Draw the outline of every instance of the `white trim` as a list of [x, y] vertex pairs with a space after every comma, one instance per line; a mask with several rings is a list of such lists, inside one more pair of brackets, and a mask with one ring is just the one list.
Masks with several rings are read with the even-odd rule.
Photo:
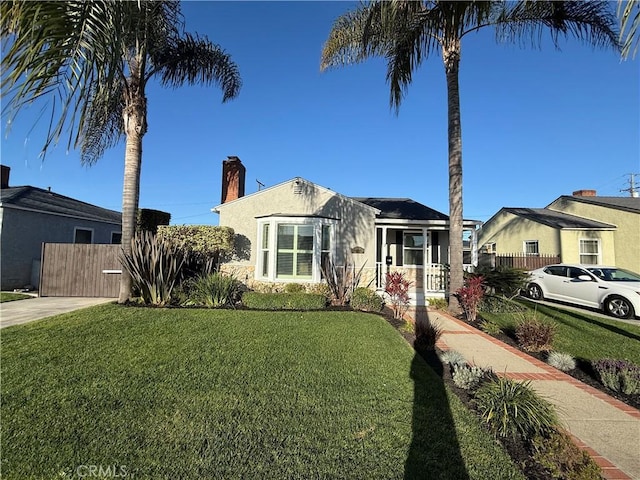
[[[255, 265], [254, 278], [259, 281], [290, 283], [318, 283], [322, 282], [320, 267], [321, 256], [322, 226], [327, 225], [331, 226], [330, 255], [335, 258], [336, 244], [335, 238], [337, 221], [329, 219], [310, 216], [306, 217], [276, 216], [257, 219], [257, 254]], [[311, 278], [277, 278], [277, 231], [280, 224], [293, 225], [309, 225], [313, 226], [314, 243], [312, 253], [313, 258]], [[269, 224], [268, 258], [269, 263], [266, 277], [262, 275], [263, 270], [262, 237], [264, 224]]]
[[[602, 261], [602, 249], [601, 247], [602, 243], [600, 238], [578, 238], [578, 260], [581, 265], [600, 265]], [[583, 253], [581, 247], [583, 241], [596, 242], [597, 248], [597, 252], [595, 255], [597, 258], [597, 262], [594, 264], [584, 264], [582, 261], [582, 256], [594, 256], [594, 253]]]

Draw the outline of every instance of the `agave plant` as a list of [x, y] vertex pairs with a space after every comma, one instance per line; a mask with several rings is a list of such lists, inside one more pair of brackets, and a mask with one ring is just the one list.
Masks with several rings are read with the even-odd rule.
[[358, 288], [361, 280], [363, 271], [366, 263], [356, 270], [355, 265], [348, 262], [341, 266], [335, 265], [333, 261], [329, 258], [326, 263], [322, 265], [322, 272], [330, 290], [332, 298], [332, 303], [343, 306], [348, 304], [354, 291]]
[[171, 299], [171, 294], [178, 280], [181, 268], [184, 262], [184, 257], [180, 250], [160, 240], [150, 231], [137, 232], [131, 243], [131, 252], [126, 254], [123, 249], [122, 258], [122, 264], [131, 276], [134, 289], [138, 291], [144, 303], [159, 306], [165, 306]]

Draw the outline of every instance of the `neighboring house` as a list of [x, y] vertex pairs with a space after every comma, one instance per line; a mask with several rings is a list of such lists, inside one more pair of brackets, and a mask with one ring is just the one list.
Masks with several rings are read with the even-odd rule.
[[8, 290], [30, 286], [37, 288], [39, 280], [42, 243], [121, 243], [121, 213], [92, 205], [46, 190], [30, 186], [9, 187], [10, 168], [3, 165], [0, 195], [0, 242], [1, 246], [0, 267], [1, 271], [0, 284], [1, 290]]
[[597, 196], [594, 190], [578, 190], [571, 196], [561, 196], [545, 208], [502, 208], [482, 226], [478, 234], [478, 243], [481, 252], [498, 254], [547, 255], [558, 255], [563, 263], [601, 264], [613, 265], [635, 271], [640, 271], [640, 197], [611, 197]]
[[[426, 297], [445, 297], [449, 239], [449, 220], [448, 216], [410, 199], [348, 197], [298, 177], [243, 197], [245, 168], [237, 157], [229, 157], [223, 164], [222, 203], [211, 210], [220, 215], [219, 224], [233, 228], [245, 254], [224, 265], [225, 269], [234, 271], [245, 282], [318, 283], [323, 282], [322, 265], [330, 257], [335, 265], [355, 265], [355, 270], [364, 266], [363, 285], [368, 283], [380, 290], [384, 288], [385, 272], [400, 269], [414, 282], [411, 294], [413, 303], [422, 305]], [[480, 222], [465, 220], [465, 261], [470, 268], [475, 259], [476, 231]]]

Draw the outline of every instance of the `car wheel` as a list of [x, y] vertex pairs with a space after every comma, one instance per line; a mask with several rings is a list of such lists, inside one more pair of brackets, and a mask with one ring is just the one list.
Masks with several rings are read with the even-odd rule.
[[622, 297], [618, 296], [612, 296], [606, 300], [604, 305], [606, 313], [614, 317], [624, 319], [632, 318], [634, 315], [634, 311], [633, 307], [630, 302], [626, 299]]
[[544, 296], [540, 286], [534, 283], [533, 283], [529, 285], [527, 289], [528, 295], [531, 299], [536, 300], [543, 300]]

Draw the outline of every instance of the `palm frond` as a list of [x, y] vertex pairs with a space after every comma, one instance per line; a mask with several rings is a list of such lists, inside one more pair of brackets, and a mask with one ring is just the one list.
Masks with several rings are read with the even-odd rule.
[[505, 2], [500, 10], [496, 10], [494, 20], [496, 27], [497, 38], [501, 41], [530, 41], [533, 46], [539, 46], [542, 42], [543, 32], [548, 31], [554, 44], [558, 48], [560, 38], [573, 37], [591, 46], [619, 49], [617, 26], [616, 18], [611, 8], [610, 2], [604, 1], [568, 1], [560, 2], [527, 0], [513, 3]]
[[[626, 59], [631, 52], [634, 59], [640, 44], [640, 37], [637, 36], [638, 27], [640, 26], [640, 2], [637, 0], [618, 0], [618, 15], [622, 9], [620, 32], [619, 40], [622, 45], [622, 49], [621, 53], [622, 57]], [[624, 9], [621, 8], [624, 4]], [[633, 12], [635, 9], [635, 15]], [[635, 42], [635, 48], [633, 45]]]
[[52, 1], [44, 2], [12, 1], [0, 3], [0, 10], [3, 20], [1, 33], [3, 38], [5, 54], [2, 60], [2, 95], [5, 100], [3, 111], [11, 120], [25, 107], [40, 99], [49, 100], [48, 107], [51, 111], [51, 121], [43, 148], [43, 155], [51, 145], [57, 143], [64, 132], [69, 132], [68, 145], [72, 144], [78, 133], [77, 128], [79, 118], [86, 116], [91, 90], [96, 83], [109, 89], [121, 79], [122, 70], [118, 56], [113, 55], [112, 46], [118, 44], [118, 29], [114, 27], [114, 14], [123, 19], [134, 6], [136, 2], [86, 2], [78, 1], [58, 2]]
[[206, 37], [185, 33], [182, 37], [171, 39], [161, 51], [155, 52], [153, 60], [155, 70], [160, 72], [163, 86], [177, 87], [186, 84], [194, 85], [199, 84], [209, 85], [214, 84], [220, 87], [223, 92], [223, 102], [235, 98], [239, 93], [242, 84], [238, 68], [229, 55], [219, 46], [214, 44]]

